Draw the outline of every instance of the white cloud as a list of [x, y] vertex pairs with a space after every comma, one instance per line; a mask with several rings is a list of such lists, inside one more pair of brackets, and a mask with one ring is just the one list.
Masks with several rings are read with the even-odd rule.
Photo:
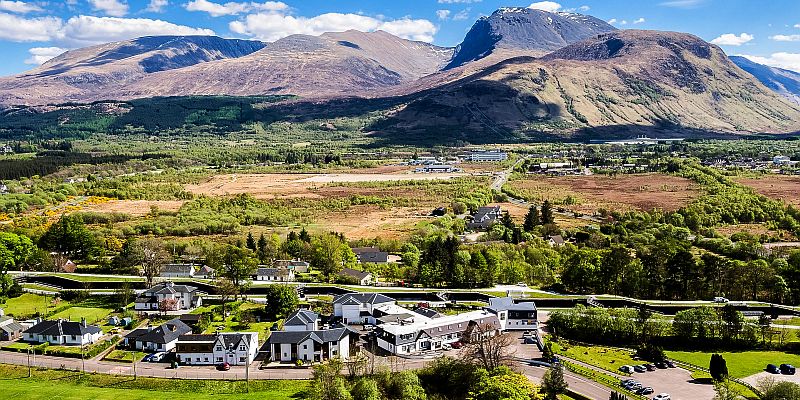
[[770, 36], [770, 39], [777, 41], [786, 42], [795, 42], [800, 41], [800, 34], [794, 34], [792, 35], [778, 35]]
[[800, 22], [799, 24], [795, 24], [794, 27], [795, 28], [800, 28]]
[[210, 30], [178, 25], [166, 21], [141, 18], [122, 18], [86, 16], [82, 15], [70, 18], [65, 24], [56, 42], [73, 47], [85, 46], [114, 41], [126, 40], [143, 36], [168, 35], [215, 35], [214, 31]]
[[731, 33], [726, 33], [712, 40], [711, 43], [718, 45], [739, 46], [751, 41], [754, 39], [754, 36], [747, 33], [742, 33], [738, 35]]
[[145, 10], [147, 12], [151, 12], [158, 13], [163, 12], [165, 8], [169, 5], [169, 1], [167, 0], [150, 0], [149, 4]]
[[561, 4], [551, 1], [542, 1], [536, 2], [531, 4], [528, 8], [533, 9], [541, 10], [551, 12], [556, 12], [562, 8]]
[[28, 50], [31, 56], [23, 61], [25, 64], [40, 65], [53, 58], [68, 50], [63, 48], [57, 47], [36, 47]]
[[446, 20], [450, 14], [451, 12], [450, 10], [442, 9], [436, 11], [437, 18], [440, 20]]
[[20, 1], [0, 0], [0, 11], [6, 11], [10, 12], [23, 14], [25, 13], [43, 11], [43, 9], [36, 5]]
[[800, 53], [794, 53], [780, 52], [771, 54], [769, 57], [755, 56], [742, 54], [741, 56], [749, 59], [754, 62], [766, 65], [795, 71], [796, 72], [800, 72]]
[[60, 18], [50, 17], [25, 18], [5, 13], [0, 13], [0, 39], [18, 42], [41, 42], [50, 40], [56, 36], [63, 26], [63, 22]]
[[641, 17], [631, 22], [634, 24], [640, 24], [646, 22], [645, 18]]
[[707, 1], [705, 0], [673, 0], [669, 1], [660, 2], [659, 5], [669, 7], [689, 9], [696, 8], [702, 5]]
[[94, 10], [103, 12], [107, 15], [115, 17], [120, 17], [126, 15], [128, 12], [128, 4], [124, 1], [120, 2], [119, 0], [88, 0], [92, 6]]
[[278, 12], [288, 10], [288, 5], [282, 2], [274, 1], [266, 1], [261, 3], [257, 2], [237, 2], [217, 3], [207, 0], [191, 0], [183, 6], [189, 11], [198, 11], [205, 12], [213, 17], [217, 17], [229, 15], [235, 15], [253, 11], [260, 12]]
[[469, 19], [471, 8], [467, 8], [463, 10], [462, 10], [453, 16], [452, 19], [455, 21], [457, 21]]
[[622, 20], [618, 20], [615, 18], [613, 18], [607, 21], [609, 24], [616, 25], [627, 25], [628, 23], [628, 21], [624, 19]]
[[610, 24], [616, 24], [618, 22], [616, 18], [613, 18], [607, 21]]
[[385, 20], [357, 14], [327, 13], [310, 18], [293, 16], [274, 13], [258, 13], [247, 15], [244, 19], [232, 22], [228, 25], [232, 32], [253, 37], [267, 41], [274, 41], [293, 34], [319, 35], [326, 32], [339, 32], [352, 29], [366, 32], [370, 31], [381, 30], [406, 39], [431, 42], [438, 29], [434, 24], [427, 20], [421, 19], [411, 19], [407, 17], [395, 20]]
[[578, 7], [578, 11], [585, 12], [590, 10], [590, 7], [586, 5], [581, 5], [583, 6]]

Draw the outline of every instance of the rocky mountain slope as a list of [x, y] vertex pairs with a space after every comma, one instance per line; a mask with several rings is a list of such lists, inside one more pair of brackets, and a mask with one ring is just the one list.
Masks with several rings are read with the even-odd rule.
[[617, 30], [613, 26], [595, 17], [574, 13], [559, 12], [555, 13], [525, 8], [501, 8], [489, 16], [480, 18], [467, 33], [465, 39], [456, 49], [453, 59], [448, 63], [447, 68], [453, 68], [488, 56], [500, 49], [512, 49], [516, 52], [524, 51], [531, 55], [542, 55], [598, 34]]
[[48, 61], [40, 67], [19, 75], [0, 79], [0, 102], [16, 104], [73, 101], [84, 101], [96, 98], [98, 94], [106, 93], [113, 88], [126, 85], [152, 74], [211, 61], [241, 57], [260, 50], [265, 46], [264, 42], [204, 36], [155, 36], [105, 44], [69, 51]]
[[338, 33], [327, 33], [320, 36], [293, 35], [267, 45], [264, 49], [244, 57], [196, 65], [178, 70], [163, 72], [134, 83], [111, 93], [114, 98], [130, 98], [170, 95], [224, 94], [233, 95], [288, 94], [308, 97], [350, 96], [360, 93], [376, 95], [378, 91], [431, 74], [441, 69], [452, 56], [452, 49], [438, 47], [425, 43], [405, 40], [382, 31], [367, 33], [355, 31]]
[[744, 57], [738, 56], [730, 56], [729, 58], [738, 66], [752, 75], [770, 89], [782, 95], [795, 103], [800, 104], [800, 73], [783, 69], [763, 65], [752, 61]]
[[717, 135], [750, 132], [792, 132], [800, 129], [800, 108], [777, 96], [731, 62], [721, 49], [689, 34], [666, 32], [625, 30], [602, 34], [560, 49], [541, 58], [519, 57], [509, 59], [468, 76], [409, 96], [409, 101], [396, 107], [389, 118], [374, 129], [389, 135], [422, 135], [434, 132], [458, 140], [475, 141], [483, 137], [506, 139], [571, 135], [624, 136], [658, 130], [660, 135], [712, 134]]

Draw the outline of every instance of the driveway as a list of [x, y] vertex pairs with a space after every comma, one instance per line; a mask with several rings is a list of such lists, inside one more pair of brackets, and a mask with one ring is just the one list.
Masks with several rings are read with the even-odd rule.
[[759, 381], [763, 379], [773, 379], [777, 382], [790, 382], [800, 384], [800, 375], [792, 375], [774, 374], [764, 371], [761, 372], [742, 379], [744, 381], [758, 388]]

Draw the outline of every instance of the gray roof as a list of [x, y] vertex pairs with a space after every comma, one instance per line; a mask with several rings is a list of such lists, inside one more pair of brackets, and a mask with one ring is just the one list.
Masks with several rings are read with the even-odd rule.
[[412, 319], [414, 315], [407, 313], [400, 314], [391, 314], [383, 316], [377, 319], [382, 323], [398, 323], [401, 321]]
[[424, 307], [419, 307], [414, 310], [415, 314], [416, 313], [424, 316], [430, 318], [438, 318], [442, 316], [442, 314], [432, 309]]
[[258, 268], [256, 272], [256, 276], [289, 276], [290, 271], [286, 268], [275, 268], [261, 267], [263, 268]]
[[3, 316], [0, 319], [0, 330], [4, 331], [8, 333], [12, 333], [21, 332], [24, 328], [22, 325], [15, 321], [11, 317]]
[[193, 264], [165, 264], [162, 269], [162, 273], [184, 274], [188, 275], [192, 273], [192, 269], [196, 266]]
[[494, 312], [505, 311], [531, 311], [535, 312], [536, 308], [535, 303], [529, 301], [516, 303], [513, 298], [509, 297], [504, 297], [500, 298], [489, 298], [489, 305], [487, 309]]
[[349, 268], [345, 268], [341, 270], [339, 274], [342, 275], [354, 278], [360, 281], [366, 278], [371, 276], [371, 273], [364, 271], [360, 271], [353, 269]]
[[137, 329], [126, 335], [126, 339], [150, 343], [165, 344], [177, 340], [179, 336], [192, 332], [192, 329], [182, 321], [180, 319], [176, 318], [165, 323], [151, 330], [145, 329]]
[[288, 325], [293, 326], [307, 325], [311, 323], [315, 323], [319, 318], [318, 314], [314, 312], [306, 310], [299, 310], [290, 315], [285, 319], [284, 326]]
[[381, 250], [375, 247], [361, 247], [357, 248], [353, 248], [352, 251], [356, 254], [359, 261], [363, 263], [384, 263], [388, 262], [388, 252], [381, 251]]
[[334, 304], [346, 304], [350, 305], [359, 304], [373, 304], [394, 303], [396, 300], [387, 296], [377, 293], [349, 293], [337, 296], [334, 300]]
[[152, 296], [158, 294], [188, 293], [194, 293], [198, 291], [196, 287], [187, 285], [179, 284], [175, 284], [171, 282], [163, 282], [155, 285], [141, 294], [140, 297], [145, 297]]
[[88, 325], [84, 326], [82, 322], [74, 322], [60, 319], [58, 320], [46, 320], [39, 323], [26, 330], [24, 333], [34, 334], [48, 336], [53, 336], [72, 335], [82, 336], [86, 334], [91, 334], [100, 333], [101, 329], [99, 327], [92, 325]]
[[338, 341], [349, 335], [355, 333], [347, 328], [335, 328], [333, 329], [310, 331], [282, 331], [272, 332], [267, 343], [270, 344], [297, 344], [310, 339], [320, 344]]

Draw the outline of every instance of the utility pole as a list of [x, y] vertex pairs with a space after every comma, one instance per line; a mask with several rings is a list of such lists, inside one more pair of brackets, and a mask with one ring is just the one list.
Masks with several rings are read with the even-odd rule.
[[84, 349], [84, 345], [85, 344], [81, 343], [81, 352], [82, 370], [82, 374], [85, 374], [85, 360]]
[[138, 379], [137, 378], [136, 369], [136, 351], [131, 351], [132, 356], [133, 370], [134, 380]]
[[249, 339], [245, 342], [246, 344], [246, 349], [247, 353], [245, 357], [246, 379], [246, 392], [249, 393], [249, 369], [250, 361], [249, 357], [250, 343]]
[[28, 372], [28, 378], [31, 378], [32, 376], [31, 357], [31, 346], [29, 345], [27, 354]]

